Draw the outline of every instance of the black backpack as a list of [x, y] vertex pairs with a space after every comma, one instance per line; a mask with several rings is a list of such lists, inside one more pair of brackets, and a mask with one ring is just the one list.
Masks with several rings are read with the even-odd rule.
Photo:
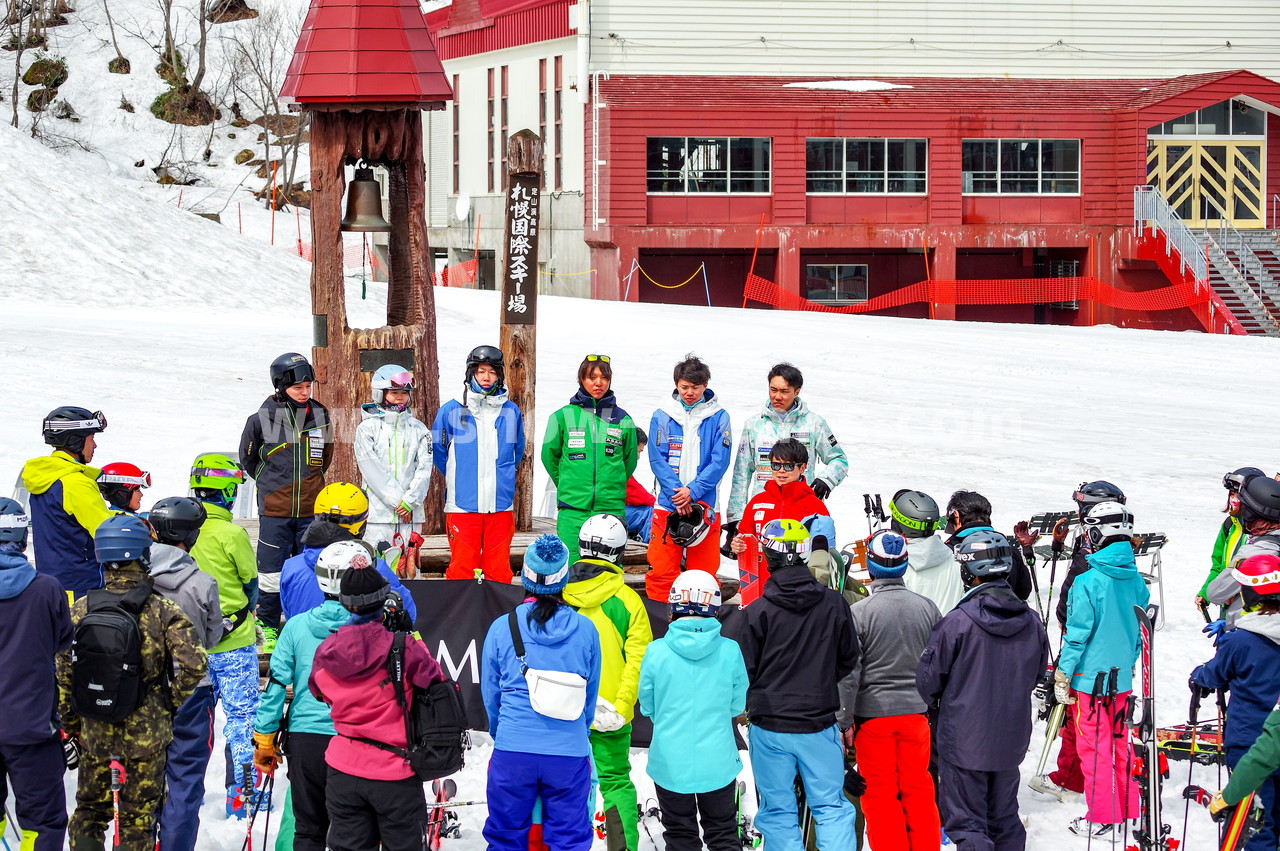
[[404, 683], [404, 651], [406, 632], [395, 632], [387, 664], [397, 701], [404, 714], [408, 749], [401, 748], [367, 738], [356, 738], [356, 740], [395, 754], [407, 760], [420, 780], [440, 779], [461, 770], [464, 764], [464, 752], [469, 746], [468, 723], [459, 685], [453, 680], [447, 679], [433, 683], [424, 689], [414, 685], [412, 707], [407, 705]]
[[71, 682], [70, 697], [72, 709], [79, 718], [115, 723], [123, 721], [139, 707], [152, 683], [144, 682], [142, 667], [142, 639], [139, 619], [142, 609], [153, 590], [152, 578], [146, 577], [127, 593], [119, 594], [102, 589], [88, 591], [87, 612], [75, 627], [71, 648]]

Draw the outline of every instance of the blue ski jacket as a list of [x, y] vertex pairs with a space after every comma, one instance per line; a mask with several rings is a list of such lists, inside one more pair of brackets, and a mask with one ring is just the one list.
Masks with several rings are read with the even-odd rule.
[[1227, 711], [1223, 745], [1230, 750], [1239, 750], [1234, 756], [1237, 760], [1257, 739], [1280, 694], [1280, 616], [1251, 613], [1240, 616], [1235, 629], [1221, 635], [1214, 658], [1193, 670], [1191, 677], [1196, 683], [1207, 688], [1229, 688], [1231, 693]]
[[526, 444], [522, 415], [516, 405], [508, 399], [506, 390], [487, 395], [472, 388], [465, 405], [455, 400], [446, 401], [437, 414], [431, 428], [433, 462], [446, 481], [445, 513], [492, 513], [512, 510], [515, 492], [516, 470], [524, 455]]
[[667, 511], [673, 511], [672, 494], [681, 487], [688, 486], [692, 500], [704, 502], [713, 509], [717, 506], [719, 484], [729, 469], [733, 459], [733, 446], [729, 414], [721, 408], [713, 392], [707, 389], [702, 400], [687, 409], [673, 391], [673, 402], [665, 409], [656, 410], [651, 419], [649, 435], [649, 464], [660, 486], [657, 506]]
[[[738, 643], [721, 635], [719, 622], [713, 618], [685, 617], [671, 623], [665, 636], [650, 644], [641, 668], [639, 693], [640, 711], [653, 720], [653, 732], [646, 772], [662, 788], [682, 794], [703, 793], [721, 789], [735, 779], [743, 766], [734, 738], [733, 719], [746, 709], [747, 671]], [[691, 758], [690, 743], [696, 743], [696, 758]]]
[[[346, 529], [328, 521], [316, 519], [308, 528], [303, 537], [304, 549], [299, 555], [291, 557], [284, 562], [280, 576], [280, 601], [284, 616], [288, 619], [321, 605], [325, 600], [315, 573], [315, 566], [319, 555], [325, 546], [338, 541], [356, 539]], [[388, 579], [392, 590], [401, 597], [406, 612], [416, 623], [416, 606], [409, 591], [383, 559], [378, 558], [375, 565], [378, 572]]]
[[1067, 625], [1057, 669], [1066, 672], [1071, 688], [1084, 693], [1092, 693], [1098, 673], [1108, 676], [1112, 668], [1118, 668], [1117, 693], [1132, 692], [1134, 667], [1140, 651], [1139, 625], [1134, 612], [1135, 606], [1145, 609], [1149, 601], [1149, 591], [1137, 570], [1132, 548], [1127, 541], [1119, 541], [1086, 556], [1091, 568], [1077, 577], [1069, 592]]
[[0, 745], [28, 745], [49, 742], [57, 728], [55, 723], [57, 694], [55, 679], [55, 656], [69, 647], [72, 639], [72, 627], [67, 597], [57, 580], [50, 575], [38, 573], [21, 553], [0, 552], [0, 719]]

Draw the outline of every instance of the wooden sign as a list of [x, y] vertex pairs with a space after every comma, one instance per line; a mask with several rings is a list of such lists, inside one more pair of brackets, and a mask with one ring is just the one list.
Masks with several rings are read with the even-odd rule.
[[541, 174], [511, 174], [508, 178], [504, 233], [503, 314], [502, 323], [509, 324], [532, 325], [536, 323], [538, 283], [538, 240], [541, 181]]

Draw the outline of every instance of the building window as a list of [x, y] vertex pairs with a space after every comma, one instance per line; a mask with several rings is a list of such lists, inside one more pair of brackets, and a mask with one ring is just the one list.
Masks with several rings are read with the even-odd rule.
[[457, 195], [460, 190], [460, 102], [459, 75], [454, 74], [452, 78], [453, 86], [452, 118], [453, 122], [452, 130], [453, 158], [452, 187], [452, 194]]
[[927, 190], [927, 139], [831, 138], [812, 138], [806, 140], [806, 180], [808, 193], [859, 194], [925, 194]]
[[647, 139], [647, 185], [649, 193], [666, 193], [767, 194], [771, 191], [770, 138], [728, 138], [655, 137]]
[[494, 177], [495, 161], [495, 69], [489, 68], [487, 72], [487, 133], [488, 155], [487, 184], [487, 193], [495, 193], [495, 181]]
[[500, 137], [501, 167], [500, 178], [503, 191], [507, 190], [507, 154], [508, 132], [508, 106], [509, 84], [508, 66], [504, 65], [501, 69], [500, 78], [500, 110], [501, 132]]
[[862, 302], [868, 300], [868, 266], [864, 264], [807, 264], [805, 268], [804, 297], [811, 301], [842, 304]]
[[1078, 194], [1080, 190], [1080, 140], [1003, 139], [999, 140], [964, 140], [962, 144], [962, 191], [966, 194]]
[[542, 185], [545, 189], [546, 181], [546, 171], [547, 135], [546, 136], [548, 91], [547, 84], [547, 59], [542, 57], [539, 61], [539, 106], [538, 110], [539, 122], [539, 138], [542, 143], [543, 160], [540, 166], [542, 173]]
[[1199, 136], [1265, 136], [1266, 113], [1241, 99], [1222, 102], [1200, 109], [1150, 128], [1149, 135]]
[[554, 185], [556, 190], [561, 190], [563, 186], [563, 166], [562, 162], [563, 146], [563, 56], [555, 56], [554, 61]]

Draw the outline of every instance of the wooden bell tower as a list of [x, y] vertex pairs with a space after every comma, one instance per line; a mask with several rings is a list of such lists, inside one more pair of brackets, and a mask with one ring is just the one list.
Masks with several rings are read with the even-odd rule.
[[[335, 426], [335, 454], [328, 480], [360, 482], [352, 445], [361, 403], [369, 402], [371, 373], [384, 364], [396, 363], [413, 370], [417, 388], [411, 401], [415, 416], [429, 425], [439, 403], [435, 308], [426, 220], [426, 188], [422, 110], [442, 109], [453, 95], [416, 0], [312, 0], [280, 95], [291, 111], [310, 111], [311, 221], [313, 252], [311, 299], [314, 325], [313, 358], [318, 384], [316, 396], [330, 408]], [[387, 169], [390, 225], [386, 324], [375, 329], [352, 329], [347, 325], [342, 231], [345, 167], [362, 161]], [[428, 532], [442, 529], [442, 481], [436, 476], [426, 502]]]

